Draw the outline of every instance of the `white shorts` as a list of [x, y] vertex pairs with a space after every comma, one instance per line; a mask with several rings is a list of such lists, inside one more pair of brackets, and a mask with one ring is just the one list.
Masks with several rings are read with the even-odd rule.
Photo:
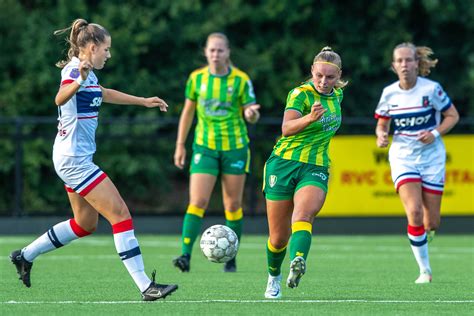
[[393, 180], [397, 193], [401, 185], [410, 182], [421, 182], [422, 190], [429, 193], [441, 195], [443, 193], [445, 177], [445, 163], [441, 162], [430, 164], [417, 164], [412, 161], [408, 161], [399, 159], [390, 159], [392, 180]]
[[65, 187], [68, 192], [75, 192], [83, 196], [85, 196], [108, 176], [96, 165], [92, 162], [92, 155], [79, 157], [69, 156], [64, 156], [53, 152], [53, 161], [56, 172], [65, 184]]

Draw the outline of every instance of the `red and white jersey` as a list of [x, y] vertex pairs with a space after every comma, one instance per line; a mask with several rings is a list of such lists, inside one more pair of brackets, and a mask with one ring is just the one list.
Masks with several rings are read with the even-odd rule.
[[420, 163], [428, 163], [436, 157], [441, 160], [445, 161], [445, 150], [441, 138], [436, 138], [434, 142], [430, 144], [425, 144], [417, 139], [419, 133], [424, 130], [433, 130], [439, 125], [441, 118], [441, 113], [447, 110], [451, 105], [451, 101], [439, 83], [422, 77], [417, 77], [416, 85], [411, 90], [402, 90], [399, 85], [398, 81], [384, 88], [381, 98], [375, 112], [375, 118], [391, 119], [393, 123], [394, 134], [389, 154], [391, 158], [400, 158]]
[[[90, 70], [88, 77], [77, 92], [68, 102], [63, 105], [58, 107], [58, 132], [54, 144], [53, 151], [60, 155], [69, 156], [85, 156], [93, 154], [96, 150], [95, 135], [98, 123], [98, 119], [99, 109], [102, 102], [102, 92], [95, 74]], [[81, 75], [78, 68], [80, 61], [77, 57], [73, 57], [71, 61], [64, 67], [61, 73], [61, 85], [72, 83]]]

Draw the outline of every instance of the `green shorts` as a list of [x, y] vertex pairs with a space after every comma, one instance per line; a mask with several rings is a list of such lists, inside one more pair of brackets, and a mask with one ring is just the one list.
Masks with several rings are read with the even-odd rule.
[[193, 144], [193, 152], [191, 162], [190, 173], [200, 173], [209, 174], [217, 176], [221, 173], [226, 174], [243, 175], [241, 174], [249, 173], [250, 153], [248, 146], [240, 149], [224, 151], [214, 150], [199, 145]]
[[328, 181], [329, 175], [328, 168], [300, 162], [297, 161], [287, 160], [275, 155], [272, 152], [272, 154], [265, 164], [264, 173], [263, 193], [268, 200], [292, 200], [294, 193], [304, 186], [312, 185], [320, 188], [327, 193]]

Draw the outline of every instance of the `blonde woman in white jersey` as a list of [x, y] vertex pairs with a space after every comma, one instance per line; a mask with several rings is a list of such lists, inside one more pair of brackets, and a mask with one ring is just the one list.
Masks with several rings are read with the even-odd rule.
[[422, 284], [432, 282], [432, 273], [429, 261], [428, 248], [428, 239], [434, 237], [434, 231], [440, 226], [440, 212], [441, 200], [444, 187], [446, 153], [441, 137], [450, 131], [459, 120], [459, 115], [454, 105], [439, 83], [425, 78], [430, 73], [430, 69], [436, 65], [437, 61], [430, 58], [433, 52], [429, 47], [417, 47], [411, 43], [402, 43], [395, 47], [393, 54], [392, 70], [398, 75], [399, 80], [384, 89], [375, 113], [378, 120], [376, 128], [377, 147], [387, 147], [389, 143], [388, 136], [390, 122], [393, 121], [394, 131], [393, 139], [389, 152], [392, 178], [405, 210], [408, 221], [407, 231], [412, 250], [420, 270], [420, 274], [415, 283]]
[[177, 289], [177, 285], [158, 284], [154, 282], [156, 272], [152, 272], [152, 280], [145, 274], [143, 261], [139, 245], [134, 233], [134, 228], [129, 209], [111, 180], [92, 160], [96, 149], [95, 140], [95, 133], [98, 123], [98, 115], [102, 101], [107, 103], [140, 105], [149, 108], [158, 107], [162, 111], [166, 111], [168, 106], [163, 100], [157, 97], [143, 98], [127, 94], [101, 86], [93, 70], [101, 70], [110, 57], [111, 37], [107, 30], [98, 24], [90, 23], [82, 19], [77, 19], [72, 23], [71, 27], [54, 32], [57, 34], [70, 33], [68, 40], [70, 47], [67, 60], [56, 64], [62, 69], [60, 87], [55, 99], [59, 115], [58, 133], [55, 140], [53, 151], [53, 160], [56, 172], [64, 183], [75, 218], [57, 224], [30, 244], [20, 250], [13, 251], [10, 256], [12, 262], [16, 267], [20, 279], [27, 288], [31, 286], [30, 274], [34, 259], [41, 254], [60, 248], [74, 240], [91, 234], [96, 229], [99, 213], [111, 223], [115, 245], [119, 256], [142, 295], [142, 300], [151, 301], [165, 297]]

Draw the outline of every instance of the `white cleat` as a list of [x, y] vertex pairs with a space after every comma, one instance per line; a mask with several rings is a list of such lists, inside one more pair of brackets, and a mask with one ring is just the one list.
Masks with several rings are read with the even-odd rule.
[[431, 283], [432, 279], [432, 275], [430, 271], [424, 271], [426, 272], [422, 272], [415, 282], [417, 284], [424, 284]]
[[278, 276], [273, 276], [269, 275], [268, 280], [267, 287], [265, 293], [265, 298], [270, 299], [280, 299], [282, 295], [281, 294], [281, 286], [280, 284], [282, 279], [282, 275], [281, 274]]
[[301, 278], [305, 273], [306, 267], [305, 259], [299, 256], [295, 258], [291, 262], [290, 266], [290, 270], [289, 275], [287, 281], [287, 287], [292, 288], [297, 288]]

